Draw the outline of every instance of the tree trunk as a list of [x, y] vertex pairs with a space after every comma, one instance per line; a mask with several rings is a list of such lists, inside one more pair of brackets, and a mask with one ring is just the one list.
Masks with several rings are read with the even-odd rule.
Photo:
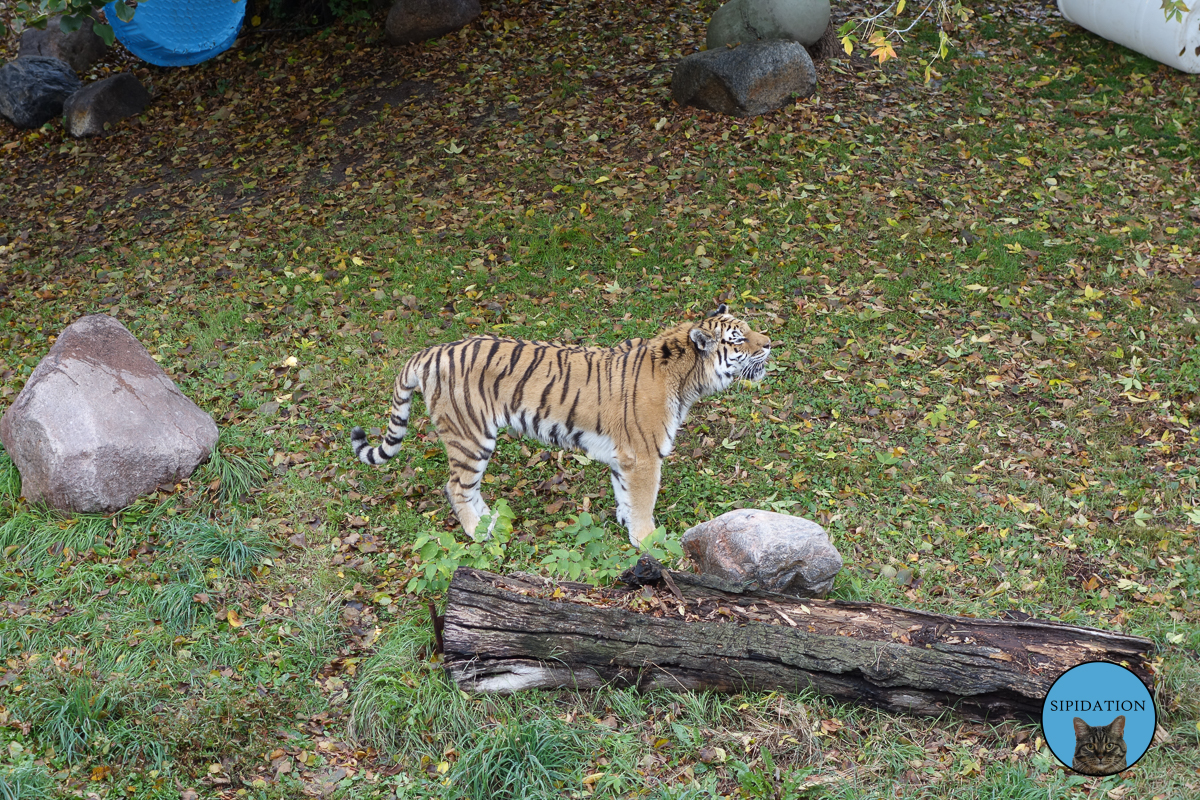
[[448, 594], [443, 634], [445, 667], [461, 689], [504, 693], [533, 688], [592, 688], [607, 684], [645, 689], [778, 690], [795, 692], [806, 687], [841, 700], [857, 700], [891, 710], [935, 716], [951, 709], [970, 719], [1037, 719], [1049, 687], [1062, 672], [1078, 663], [1101, 660], [1126, 664], [1152, 689], [1151, 640], [1053, 622], [988, 620], [948, 616], [871, 603], [801, 599], [725, 585], [704, 576], [671, 572], [672, 585], [662, 588], [597, 590], [585, 584], [557, 583], [532, 575], [503, 576], [461, 567], [454, 575]]

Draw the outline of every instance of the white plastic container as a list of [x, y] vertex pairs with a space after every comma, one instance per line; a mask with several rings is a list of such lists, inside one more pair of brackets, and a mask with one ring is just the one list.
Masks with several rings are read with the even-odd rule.
[[1200, 2], [1191, 2], [1191, 11], [1183, 15], [1183, 22], [1165, 19], [1160, 0], [1057, 0], [1059, 10], [1063, 17], [1097, 35], [1182, 71], [1195, 74], [1200, 72]]

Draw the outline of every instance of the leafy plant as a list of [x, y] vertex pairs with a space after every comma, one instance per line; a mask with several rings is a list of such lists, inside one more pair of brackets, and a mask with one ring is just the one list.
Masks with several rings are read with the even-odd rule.
[[814, 771], [810, 768], [794, 769], [782, 769], [777, 767], [769, 750], [764, 746], [761, 750], [761, 765], [752, 766], [740, 761], [733, 761], [732, 765], [744, 797], [767, 798], [782, 800], [796, 800], [812, 788], [806, 783], [806, 778]]
[[420, 558], [422, 563], [418, 575], [409, 580], [405, 588], [406, 593], [417, 595], [427, 593], [440, 594], [446, 590], [456, 569], [463, 566], [478, 569], [496, 569], [504, 562], [508, 546], [512, 538], [512, 521], [515, 516], [506, 500], [501, 499], [494, 504], [492, 515], [481, 518], [476, 530], [492, 530], [492, 538], [463, 544], [457, 540], [453, 532], [444, 531], [418, 536], [411, 548]]
[[660, 527], [643, 541], [641, 548], [614, 553], [608, 551], [613, 535], [595, 524], [590, 514], [583, 512], [559, 534], [568, 538], [569, 544], [555, 548], [542, 559], [541, 564], [552, 575], [573, 580], [582, 579], [596, 586], [610, 581], [632, 566], [642, 554], [647, 554], [664, 563], [678, 559], [684, 554], [678, 537], [668, 536], [664, 527]]

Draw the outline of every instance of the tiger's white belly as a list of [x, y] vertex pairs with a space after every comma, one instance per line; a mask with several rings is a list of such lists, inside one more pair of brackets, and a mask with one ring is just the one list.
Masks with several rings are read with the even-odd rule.
[[616, 466], [616, 452], [613, 440], [608, 436], [579, 429], [572, 431], [560, 422], [552, 419], [533, 420], [526, 411], [502, 421], [504, 425], [514, 432], [563, 449], [582, 451], [590, 458], [611, 467]]

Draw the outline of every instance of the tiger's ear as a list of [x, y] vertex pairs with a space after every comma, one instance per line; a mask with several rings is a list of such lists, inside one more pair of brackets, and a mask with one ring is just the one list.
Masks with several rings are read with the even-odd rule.
[[709, 313], [705, 318], [710, 318], [715, 316], [722, 315], [728, 313], [728, 307], [724, 302], [718, 305], [716, 310]]
[[712, 346], [715, 340], [708, 332], [700, 328], [692, 328], [689, 332], [689, 338], [695, 347], [701, 352], [707, 352]]
[[1090, 731], [1090, 726], [1085, 721], [1078, 717], [1074, 717], [1073, 720], [1073, 725], [1077, 739], [1086, 737]]
[[1123, 738], [1123, 733], [1126, 719], [1124, 715], [1120, 715], [1113, 720], [1109, 725], [1110, 734], [1119, 738]]

